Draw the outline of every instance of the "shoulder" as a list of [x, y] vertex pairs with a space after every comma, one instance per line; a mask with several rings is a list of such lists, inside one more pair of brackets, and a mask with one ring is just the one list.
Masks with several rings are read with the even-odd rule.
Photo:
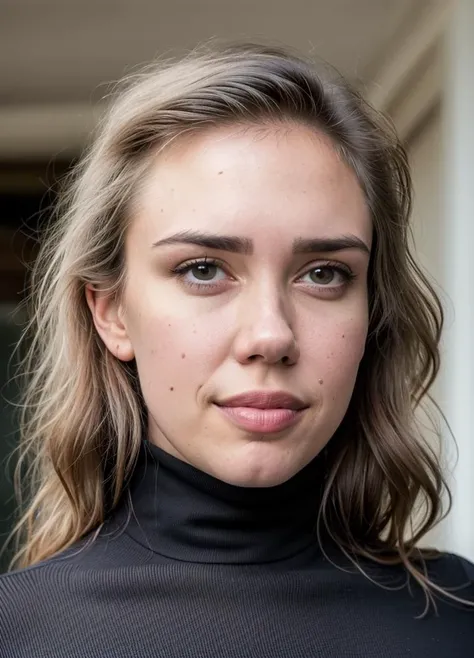
[[5, 573], [0, 575], [0, 613], [5, 613], [3, 608], [14, 609], [16, 602], [20, 606], [27, 601], [33, 603], [44, 596], [48, 596], [49, 590], [56, 591], [66, 583], [71, 572], [77, 571], [78, 564], [72, 559], [75, 553], [70, 549], [37, 564], [21, 569]]
[[[68, 549], [44, 561], [26, 568], [0, 575], [0, 645], [9, 648], [12, 656], [27, 656], [40, 655], [54, 620], [63, 633], [73, 636], [75, 627], [81, 614], [89, 614], [90, 600], [99, 583], [112, 571], [122, 566], [122, 561], [127, 559], [127, 550], [122, 541], [110, 542], [105, 538], [97, 537], [94, 541], [82, 540]], [[124, 556], [120, 560], [121, 550]]]
[[69, 548], [35, 565], [0, 575], [0, 638], [5, 629], [5, 625], [26, 624], [25, 610], [29, 610], [27, 616], [37, 619], [48, 612], [54, 614], [54, 609], [70, 605], [72, 600], [87, 593], [103, 575], [130, 565], [139, 565], [146, 562], [146, 552], [122, 532], [121, 536], [98, 535], [94, 535], [81, 540]]
[[[446, 591], [471, 605], [474, 604], [474, 564], [467, 559], [456, 554], [450, 553], [442, 553], [438, 557], [425, 560], [425, 566], [427, 575], [432, 582]], [[446, 599], [443, 594], [442, 599]]]
[[60, 565], [53, 561], [46, 562], [16, 571], [7, 573], [0, 576], [0, 631], [1, 643], [3, 647], [13, 651], [12, 655], [31, 655], [23, 644], [28, 641], [32, 629], [47, 628], [53, 619], [58, 619], [59, 614], [67, 599], [64, 595], [68, 579], [68, 572], [72, 566], [65, 563]]
[[[474, 564], [465, 558], [453, 553], [439, 552], [430, 557], [427, 553], [413, 560], [413, 566], [426, 577], [431, 584], [435, 586], [433, 593], [438, 602], [451, 604], [457, 597], [461, 605], [467, 604], [467, 608], [474, 611]], [[368, 580], [374, 585], [383, 585], [390, 589], [399, 590], [401, 596], [408, 596], [425, 602], [425, 593], [420, 584], [402, 563], [388, 565], [374, 562], [365, 559], [359, 562], [363, 568], [362, 573], [369, 576]]]
[[2, 574], [0, 574], [0, 593], [7, 587], [11, 590], [29, 588], [30, 584], [46, 586], [50, 583], [57, 587], [65, 582], [72, 574], [95, 572], [139, 564], [146, 562], [147, 552], [124, 532], [108, 532], [106, 528], [103, 532], [93, 532], [66, 549], [34, 565]]
[[34, 600], [37, 596], [39, 591], [38, 586], [43, 590], [50, 583], [53, 588], [57, 579], [61, 579], [60, 572], [70, 570], [71, 565], [59, 565], [56, 560], [49, 560], [33, 566], [6, 573], [0, 575], [0, 612], [4, 605], [9, 606], [16, 601], [29, 600]]
[[474, 563], [471, 562], [464, 558], [455, 556], [458, 559], [467, 576], [470, 580], [472, 582], [474, 582]]
[[453, 553], [442, 553], [434, 558], [426, 560], [426, 566], [431, 577], [444, 580], [453, 581], [463, 581], [466, 583], [474, 583], [474, 564], [465, 558]]

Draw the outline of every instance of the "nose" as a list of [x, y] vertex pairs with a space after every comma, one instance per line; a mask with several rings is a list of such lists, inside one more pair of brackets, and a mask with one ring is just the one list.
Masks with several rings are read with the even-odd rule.
[[233, 349], [236, 360], [244, 365], [259, 360], [268, 365], [272, 364], [293, 365], [299, 360], [300, 350], [289, 319], [289, 314], [285, 309], [282, 301], [275, 292], [271, 295], [267, 294], [255, 295], [245, 301], [240, 310], [241, 319], [238, 332], [235, 337]]

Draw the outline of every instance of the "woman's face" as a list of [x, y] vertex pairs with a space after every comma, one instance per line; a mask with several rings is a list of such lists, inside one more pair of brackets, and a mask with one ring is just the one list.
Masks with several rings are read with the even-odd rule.
[[[175, 456], [224, 481], [243, 486], [272, 486], [287, 480], [314, 458], [331, 438], [347, 410], [365, 344], [368, 325], [367, 275], [372, 232], [369, 210], [355, 175], [335, 152], [329, 139], [304, 126], [277, 126], [258, 129], [237, 127], [210, 130], [168, 149], [157, 157], [139, 192], [132, 222], [126, 238], [127, 279], [121, 307], [108, 298], [89, 298], [98, 330], [112, 353], [125, 360], [135, 358], [141, 385], [149, 416], [149, 440]], [[238, 401], [230, 398], [249, 393]]]

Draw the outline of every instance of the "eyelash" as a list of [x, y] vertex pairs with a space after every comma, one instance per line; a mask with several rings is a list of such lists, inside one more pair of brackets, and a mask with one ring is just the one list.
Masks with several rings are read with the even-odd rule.
[[[302, 276], [310, 272], [319, 268], [331, 269], [339, 274], [343, 277], [344, 281], [342, 285], [332, 288], [328, 286], [321, 285], [320, 288], [331, 290], [338, 290], [350, 284], [357, 276], [347, 267], [339, 263], [329, 261], [325, 261], [307, 270]], [[218, 267], [225, 271], [225, 264], [217, 258], [198, 258], [184, 263], [172, 269], [171, 273], [183, 280], [185, 275], [195, 267], [199, 265], [210, 265]], [[202, 283], [187, 281], [186, 286], [201, 289], [211, 289], [216, 287], [216, 283], [211, 282], [206, 284]], [[314, 284], [316, 288], [318, 284]]]

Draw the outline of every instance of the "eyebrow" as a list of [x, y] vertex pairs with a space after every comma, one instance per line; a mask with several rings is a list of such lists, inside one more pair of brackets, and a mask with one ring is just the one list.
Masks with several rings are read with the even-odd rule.
[[[228, 235], [219, 235], [187, 230], [172, 235], [153, 243], [152, 248], [166, 245], [183, 244], [190, 244], [210, 249], [219, 250], [248, 255], [253, 254], [253, 243], [251, 239]], [[339, 237], [327, 238], [296, 238], [293, 242], [293, 253], [298, 254], [335, 252], [350, 249], [357, 249], [370, 255], [370, 249], [363, 240], [353, 235], [344, 235]]]
[[189, 244], [199, 246], [206, 248], [244, 254], [251, 254], [253, 251], [253, 245], [252, 240], [235, 236], [230, 236], [218, 235], [187, 230], [172, 235], [168, 237], [153, 243], [152, 247], [177, 244]]

